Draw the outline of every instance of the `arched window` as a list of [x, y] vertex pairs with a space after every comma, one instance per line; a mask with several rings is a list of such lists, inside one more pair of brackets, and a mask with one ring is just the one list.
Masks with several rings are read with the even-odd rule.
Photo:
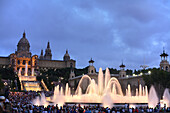
[[163, 71], [163, 66], [161, 68]]
[[22, 64], [25, 65], [26, 61], [24, 59]]
[[15, 60], [13, 58], [12, 60], [12, 65], [16, 64], [15, 63]]
[[93, 70], [91, 70], [91, 73], [93, 73]]
[[166, 71], [168, 71], [168, 66], [166, 66]]
[[20, 60], [18, 60], [18, 64], [20, 64]]
[[29, 60], [28, 65], [31, 65], [31, 61], [30, 62]]
[[74, 67], [73, 66], [73, 63], [70, 63], [70, 68]]
[[37, 65], [37, 61], [35, 61], [34, 65], [36, 66]]

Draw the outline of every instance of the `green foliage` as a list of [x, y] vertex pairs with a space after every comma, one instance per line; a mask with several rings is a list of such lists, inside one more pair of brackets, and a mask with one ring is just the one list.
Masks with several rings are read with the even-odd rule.
[[4, 88], [4, 85], [1, 78], [1, 74], [0, 76], [0, 90]]
[[[16, 85], [14, 81], [17, 80], [17, 84], [19, 91], [21, 89], [20, 86], [21, 88], [20, 82], [18, 77], [15, 73], [13, 69], [14, 68], [0, 68], [0, 76], [1, 74], [0, 78], [6, 80], [10, 80], [11, 82], [10, 86], [13, 90], [14, 87], [16, 87]], [[2, 84], [4, 83], [1, 83], [3, 81], [0, 80], [0, 86], [0, 87], [4, 86]]]
[[49, 89], [51, 90], [52, 88], [52, 84], [51, 84], [53, 81], [58, 82], [60, 81], [61, 83], [66, 84], [68, 81], [70, 73], [70, 68], [64, 68], [60, 69], [55, 69], [57, 70], [52, 69], [48, 69], [48, 71], [39, 70], [41, 71], [39, 72], [43, 75], [37, 76], [37, 80], [40, 81], [41, 81], [42, 78], [44, 82], [47, 86], [48, 88]]
[[83, 74], [87, 74], [88, 72], [88, 67], [90, 66], [88, 66], [82, 69], [76, 69], [75, 67], [74, 71], [75, 69], [75, 76], [78, 76]]
[[[49, 90], [50, 89], [51, 90], [53, 86], [51, 83], [54, 81], [59, 83], [59, 82], [63, 84], [64, 85], [69, 82], [68, 81], [70, 74], [71, 68], [62, 68], [60, 69], [54, 69], [56, 70], [52, 69], [48, 69], [48, 71], [40, 70], [41, 75], [37, 76], [37, 80], [40, 81], [41, 81], [42, 78], [44, 82], [47, 86]], [[75, 75], [76, 76], [83, 75], [81, 74], [86, 74], [88, 71], [88, 67], [81, 69], [76, 69], [76, 68], [74, 69]]]
[[[109, 68], [110, 74], [119, 74], [119, 70], [111, 68]], [[106, 69], [102, 71], [104, 72], [102, 73], [105, 73]]]
[[135, 68], [134, 73], [135, 74], [137, 75], [140, 74], [141, 70], [136, 70]]
[[0, 74], [2, 78], [2, 79], [9, 80], [7, 79], [11, 80], [14, 80], [15, 78], [15, 74], [13, 70], [13, 68], [0, 68]]
[[[111, 68], [109, 68], [110, 74], [119, 74], [120, 70], [115, 69]], [[132, 72], [134, 71], [127, 69], [126, 72], [127, 75], [132, 75]], [[103, 72], [104, 74], [106, 70], [103, 70]]]
[[133, 71], [128, 69], [126, 71], [127, 76], [128, 75], [132, 75]]
[[152, 85], [160, 85], [164, 88], [170, 88], [170, 73], [165, 71], [154, 68], [154, 69], [151, 70], [151, 75], [143, 75], [143, 78], [146, 84], [146, 85], [150, 87]]
[[18, 75], [16, 79], [17, 81], [18, 91], [21, 91], [21, 86]]

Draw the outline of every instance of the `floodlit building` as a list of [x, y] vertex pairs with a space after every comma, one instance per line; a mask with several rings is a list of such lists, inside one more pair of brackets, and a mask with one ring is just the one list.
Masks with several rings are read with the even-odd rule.
[[[89, 85], [90, 81], [90, 80], [94, 79], [95, 83], [98, 83], [98, 72], [97, 74], [96, 69], [93, 64], [94, 64], [94, 60], [90, 59], [88, 69], [88, 73], [82, 74], [84, 75], [75, 76], [74, 71], [71, 71], [69, 79], [69, 85], [71, 89], [72, 94], [74, 94], [75, 91], [77, 87], [81, 80], [80, 88], [81, 87], [83, 93], [85, 93], [86, 90]], [[134, 93], [137, 87], [138, 89], [140, 83], [143, 87], [145, 84], [145, 83], [141, 74], [137, 75], [127, 75], [126, 72], [125, 67], [126, 67], [123, 63], [122, 61], [122, 64], [118, 67], [120, 67], [120, 70], [118, 74], [110, 74], [111, 77], [114, 77], [118, 79], [121, 85], [123, 91], [125, 94], [126, 89], [128, 85], [131, 85], [132, 89], [133, 87], [132, 93]], [[82, 77], [84, 77], [83, 80], [84, 81], [81, 81]], [[105, 73], [103, 73], [104, 77], [105, 79]]]
[[[41, 52], [40, 56], [36, 55], [32, 55], [31, 51], [30, 50], [30, 44], [26, 37], [26, 33], [24, 32], [22, 37], [19, 41], [17, 45], [17, 50], [13, 53], [6, 57], [0, 57], [0, 66], [4, 68], [8, 67], [12, 67], [16, 73], [18, 73], [19, 78], [21, 82], [22, 86], [21, 85], [22, 90], [33, 90], [38, 91], [36, 90], [41, 90], [40, 84], [36, 79], [36, 75], [38, 75], [40, 69], [48, 71], [46, 70], [51, 69], [55, 69], [62, 68], [71, 67], [75, 68], [76, 61], [70, 58], [68, 51], [67, 49], [66, 52], [63, 58], [63, 60], [53, 60], [52, 58], [52, 54], [50, 46], [50, 42], [47, 43], [47, 47], [45, 51], [45, 54], [43, 54], [43, 50], [41, 50]], [[46, 87], [42, 80], [42, 87], [43, 85], [45, 90], [46, 88], [44, 87]]]

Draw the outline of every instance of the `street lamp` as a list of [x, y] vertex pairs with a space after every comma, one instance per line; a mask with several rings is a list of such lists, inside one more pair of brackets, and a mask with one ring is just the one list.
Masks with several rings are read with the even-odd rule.
[[9, 84], [6, 82], [4, 82], [4, 85], [7, 86]]

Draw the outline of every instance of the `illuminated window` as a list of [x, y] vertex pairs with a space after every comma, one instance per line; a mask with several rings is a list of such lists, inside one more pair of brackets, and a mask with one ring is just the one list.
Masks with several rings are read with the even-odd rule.
[[166, 71], [168, 71], [168, 66], [166, 66]]

